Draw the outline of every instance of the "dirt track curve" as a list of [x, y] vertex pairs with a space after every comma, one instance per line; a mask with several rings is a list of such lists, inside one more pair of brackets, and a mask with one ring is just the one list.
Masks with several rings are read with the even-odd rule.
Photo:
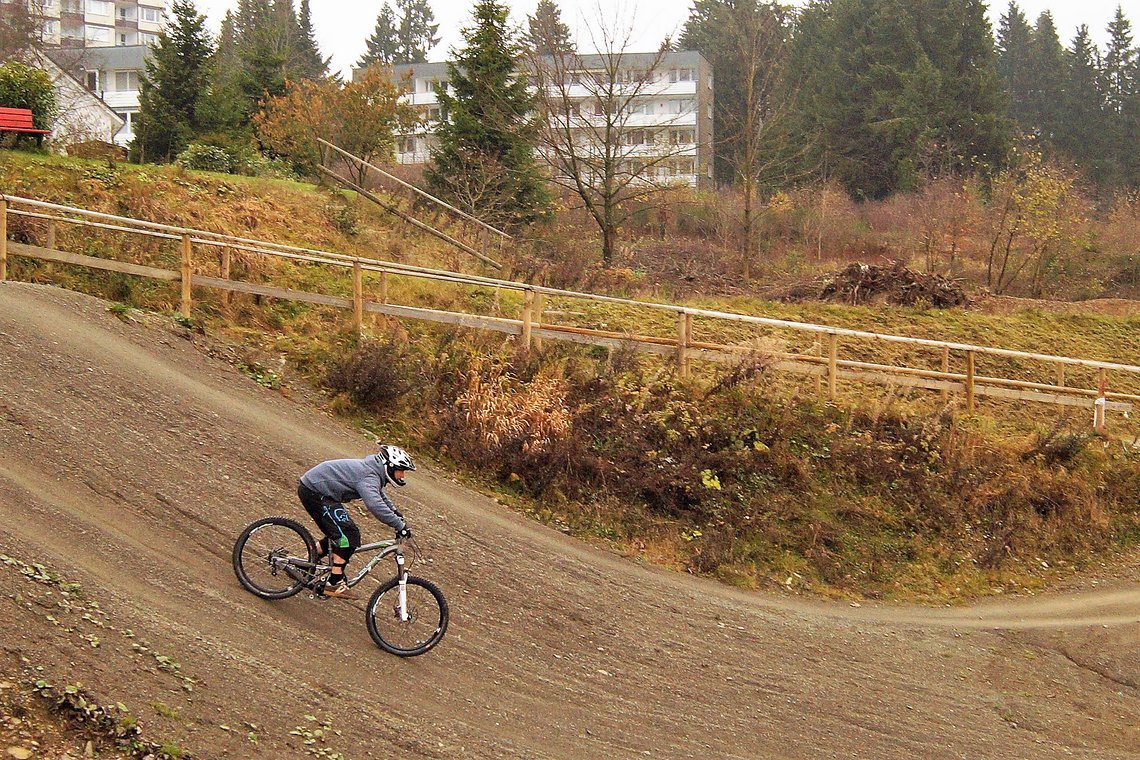
[[[424, 657], [401, 661], [376, 649], [363, 626], [362, 602], [260, 601], [239, 588], [230, 568], [231, 541], [247, 521], [272, 512], [302, 516], [292, 491], [297, 475], [320, 458], [368, 453], [370, 442], [327, 415], [256, 385], [173, 329], [116, 319], [100, 301], [69, 292], [19, 283], [0, 283], [0, 552], [23, 563], [41, 563], [83, 586], [84, 598], [97, 600], [101, 614], [64, 623], [54, 600], [10, 565], [0, 565], [0, 678], [80, 681], [105, 701], [124, 701], [141, 719], [148, 734], [173, 741], [198, 757], [310, 757], [323, 745], [353, 760], [372, 757], [557, 758], [990, 758], [1140, 758], [1140, 582], [1119, 583], [1070, 594], [996, 600], [970, 607], [938, 610], [811, 601], [746, 592], [638, 565], [527, 521], [435, 472], [421, 472], [398, 497], [432, 562], [416, 571], [440, 583], [452, 604], [452, 626], [440, 647]], [[341, 734], [306, 747], [294, 732], [308, 714], [326, 718]], [[366, 537], [383, 531], [363, 517]], [[179, 668], [155, 667], [160, 653]]]

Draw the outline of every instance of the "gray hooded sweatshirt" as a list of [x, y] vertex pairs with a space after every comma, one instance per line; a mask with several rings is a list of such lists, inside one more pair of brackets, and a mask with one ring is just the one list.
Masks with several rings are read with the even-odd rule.
[[361, 499], [369, 511], [379, 520], [399, 532], [407, 526], [393, 503], [383, 490], [390, 480], [387, 474], [384, 460], [377, 455], [370, 455], [362, 459], [342, 459], [325, 461], [306, 472], [300, 479], [301, 483], [310, 489], [340, 503]]

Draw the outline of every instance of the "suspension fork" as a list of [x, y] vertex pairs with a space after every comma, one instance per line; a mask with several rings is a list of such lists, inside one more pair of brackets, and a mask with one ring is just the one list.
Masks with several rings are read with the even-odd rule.
[[398, 584], [398, 614], [401, 622], [408, 622], [410, 617], [407, 605], [407, 571], [405, 567], [405, 559], [402, 552], [397, 552], [396, 557]]

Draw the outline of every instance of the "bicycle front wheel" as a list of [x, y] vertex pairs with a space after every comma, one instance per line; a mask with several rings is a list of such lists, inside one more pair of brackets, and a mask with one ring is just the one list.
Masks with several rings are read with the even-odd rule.
[[283, 599], [298, 593], [305, 585], [302, 571], [289, 565], [289, 558], [313, 563], [316, 556], [316, 544], [308, 530], [294, 520], [283, 517], [268, 517], [253, 522], [240, 534], [233, 548], [233, 567], [240, 584], [253, 594], [265, 599]]
[[406, 585], [407, 597], [407, 620], [401, 620], [399, 606], [399, 578], [392, 578], [377, 589], [370, 599], [365, 612], [367, 628], [374, 642], [385, 651], [405, 658], [423, 654], [439, 643], [445, 633], [449, 619], [448, 605], [440, 589], [430, 581], [409, 574]]

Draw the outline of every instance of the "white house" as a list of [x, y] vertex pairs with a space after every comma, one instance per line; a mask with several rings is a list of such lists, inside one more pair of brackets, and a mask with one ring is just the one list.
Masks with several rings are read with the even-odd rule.
[[123, 120], [123, 125], [114, 138], [114, 142], [122, 146], [128, 145], [134, 137], [133, 126], [139, 110], [139, 82], [145, 71], [145, 62], [150, 45], [121, 45], [110, 47], [61, 48], [51, 52], [52, 57], [80, 80], [89, 91], [104, 101]]
[[38, 55], [37, 66], [48, 74], [53, 83], [58, 109], [58, 115], [52, 129], [51, 142], [64, 150], [70, 145], [92, 141], [112, 143], [126, 122], [109, 105], [87, 89], [83, 84], [45, 55]]

